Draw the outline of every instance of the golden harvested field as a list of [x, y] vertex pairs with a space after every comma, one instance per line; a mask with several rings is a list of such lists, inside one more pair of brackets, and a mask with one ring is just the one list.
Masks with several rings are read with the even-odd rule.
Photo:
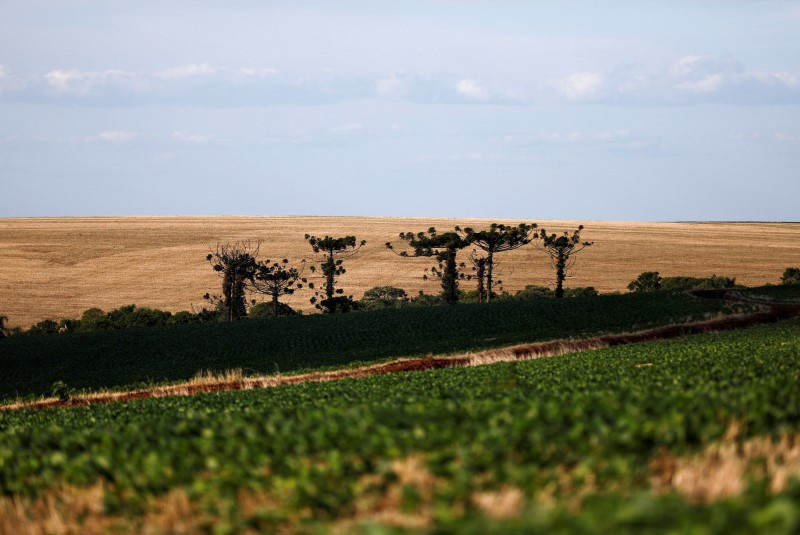
[[[398, 232], [424, 230], [433, 225], [441, 230], [457, 225], [487, 226], [490, 220], [347, 217], [95, 217], [0, 219], [0, 313], [9, 317], [9, 324], [25, 327], [45, 318], [78, 317], [86, 308], [99, 307], [106, 310], [130, 303], [176, 311], [204, 305], [202, 294], [219, 290], [219, 280], [204, 259], [209, 249], [219, 241], [262, 240], [262, 258], [299, 260], [314, 258], [303, 235], [354, 235], [369, 242], [357, 255], [346, 261], [347, 273], [340, 279], [343, 288], [358, 299], [367, 288], [382, 285], [401, 286], [411, 293], [437, 293], [438, 283], [421, 279], [423, 269], [433, 264], [430, 259], [400, 258], [384, 247], [385, 241], [397, 241]], [[628, 283], [642, 271], [657, 270], [663, 275], [728, 275], [747, 285], [777, 283], [785, 267], [800, 266], [800, 223], [646, 223], [581, 221], [586, 227], [584, 237], [596, 244], [580, 254], [574, 274], [566, 286], [594, 286], [601, 291], [624, 291]], [[547, 257], [530, 245], [519, 250], [500, 255], [497, 269], [505, 290], [514, 292], [528, 284], [552, 285], [552, 274]], [[572, 229], [579, 221], [537, 221], [550, 232]], [[299, 291], [288, 301], [292, 306], [310, 310], [308, 290]]]

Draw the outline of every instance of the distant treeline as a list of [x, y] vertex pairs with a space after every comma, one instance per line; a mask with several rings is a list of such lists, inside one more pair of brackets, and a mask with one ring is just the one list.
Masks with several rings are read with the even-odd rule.
[[[8, 335], [20, 335], [63, 334], [81, 332], [91, 332], [185, 324], [194, 324], [226, 321], [224, 310], [221, 306], [211, 310], [204, 308], [196, 312], [182, 311], [176, 313], [145, 307], [126, 305], [108, 312], [95, 308], [87, 309], [79, 319], [44, 320], [25, 330], [18, 328], [7, 329]], [[683, 276], [661, 277], [658, 272], [644, 272], [627, 286], [633, 292], [661, 292], [665, 294], [673, 294], [695, 289], [733, 288], [737, 287], [735, 278], [713, 275], [709, 277], [695, 277]], [[415, 296], [410, 296], [401, 288], [390, 286], [369, 288], [351, 310], [364, 312], [389, 309], [440, 306], [448, 304], [441, 295], [433, 295], [420, 292]], [[528, 285], [513, 294], [504, 291], [495, 295], [494, 301], [552, 299], [556, 296], [553, 289], [538, 285]], [[272, 303], [260, 303], [248, 308], [246, 318], [257, 319], [273, 317]], [[593, 287], [564, 288], [564, 298], [591, 298], [601, 294]], [[782, 279], [782, 284], [800, 284], [800, 269], [789, 268]], [[479, 302], [478, 291], [462, 291], [460, 293], [460, 302], [469, 303]], [[278, 316], [302, 315], [302, 311], [295, 310], [284, 303], [280, 303]]]

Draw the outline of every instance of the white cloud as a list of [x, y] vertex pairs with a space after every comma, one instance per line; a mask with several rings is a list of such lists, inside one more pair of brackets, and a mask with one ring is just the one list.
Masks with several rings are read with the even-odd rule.
[[364, 124], [356, 122], [354, 123], [350, 123], [338, 126], [331, 128], [331, 132], [338, 133], [343, 133], [358, 132], [364, 130]]
[[271, 68], [241, 68], [237, 71], [245, 76], [263, 79], [276, 75], [279, 72], [275, 69]]
[[677, 89], [687, 91], [693, 93], [711, 93], [721, 88], [725, 82], [726, 76], [721, 73], [716, 73], [707, 75], [698, 80], [691, 80], [680, 83], [676, 85]]
[[387, 97], [391, 98], [396, 97], [402, 97], [408, 95], [409, 91], [408, 81], [400, 75], [392, 74], [391, 76], [379, 79], [375, 84], [375, 90], [377, 95], [381, 97]]
[[112, 130], [108, 131], [104, 131], [89, 140], [97, 140], [109, 143], [118, 144], [130, 142], [136, 138], [137, 134], [133, 132], [121, 130]]
[[194, 133], [183, 131], [176, 131], [172, 133], [172, 138], [178, 141], [186, 143], [195, 144], [204, 144], [210, 142], [210, 137]]
[[45, 79], [49, 87], [59, 92], [72, 93], [83, 93], [88, 89], [87, 80], [87, 74], [74, 70], [54, 70], [49, 72], [45, 75]]
[[6, 66], [0, 65], [0, 79], [2, 79], [6, 77], [7, 75], [7, 71], [5, 67]]
[[172, 152], [164, 152], [156, 155], [151, 158], [151, 161], [156, 163], [165, 162], [173, 160], [176, 156], [176, 154]]
[[111, 82], [122, 83], [127, 79], [132, 79], [129, 73], [121, 70], [91, 71], [67, 70], [58, 69], [48, 72], [44, 77], [47, 87], [55, 92], [82, 96], [86, 95], [97, 85]]
[[456, 91], [461, 95], [471, 99], [480, 100], [485, 100], [489, 98], [489, 92], [479, 81], [471, 79], [461, 79], [456, 85]]
[[176, 80], [199, 76], [212, 76], [218, 73], [216, 69], [207, 63], [196, 64], [192, 63], [186, 65], [178, 66], [162, 70], [155, 73], [155, 77], [166, 80]]
[[578, 72], [565, 77], [557, 81], [555, 85], [558, 91], [565, 97], [571, 100], [583, 100], [590, 99], [596, 96], [600, 87], [604, 84], [605, 77], [602, 73], [596, 72]]

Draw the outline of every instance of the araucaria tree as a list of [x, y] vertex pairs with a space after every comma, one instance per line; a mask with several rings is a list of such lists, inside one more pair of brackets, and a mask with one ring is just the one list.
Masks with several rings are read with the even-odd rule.
[[[434, 227], [430, 227], [427, 232], [420, 232], [416, 233], [406, 232], [399, 234], [400, 239], [407, 241], [414, 251], [413, 256], [420, 257], [424, 256], [433, 257], [437, 260], [437, 265], [430, 268], [432, 273], [441, 280], [442, 296], [446, 303], [453, 304], [458, 301], [458, 280], [460, 276], [458, 271], [457, 256], [458, 251], [471, 244], [470, 240], [454, 230], [439, 234]], [[406, 250], [396, 254], [406, 257], [410, 256]], [[395, 250], [391, 242], [387, 242], [385, 247]], [[466, 267], [462, 262], [461, 267]]]
[[301, 289], [307, 279], [301, 277], [303, 268], [289, 267], [289, 259], [283, 259], [282, 261], [273, 263], [269, 260], [258, 262], [252, 284], [254, 291], [270, 297], [272, 306], [272, 317], [278, 317], [280, 309], [280, 297], [284, 295], [292, 295], [296, 289]]
[[8, 320], [7, 316], [1, 315], [0, 316], [0, 338], [2, 338], [6, 337], [6, 324]]
[[538, 237], [535, 233], [538, 224], [531, 224], [521, 223], [517, 226], [492, 223], [488, 229], [478, 231], [468, 227], [462, 229], [456, 226], [456, 231], [467, 241], [486, 252], [485, 263], [485, 301], [489, 302], [493, 296], [494, 255], [503, 252], [514, 250], [526, 245]]
[[[309, 300], [318, 309], [326, 313], [347, 312], [354, 306], [353, 296], [343, 296], [344, 291], [336, 286], [336, 278], [346, 272], [343, 264], [343, 260], [352, 256], [367, 242], [364, 240], [357, 242], [355, 235], [337, 238], [328, 236], [320, 238], [306, 233], [305, 237], [315, 254], [321, 255], [318, 259], [324, 280], [321, 288], [317, 290], [313, 282], [308, 284], [309, 288], [314, 289], [316, 294]], [[310, 270], [314, 273], [317, 268], [311, 265]]]
[[216, 249], [207, 255], [206, 259], [212, 267], [222, 278], [222, 295], [212, 295], [206, 294], [204, 298], [221, 309], [226, 321], [233, 321], [246, 316], [247, 307], [246, 298], [247, 287], [253, 282], [257, 266], [257, 258], [260, 246], [260, 242], [253, 244], [249, 241], [238, 241], [233, 243], [217, 244]]
[[581, 224], [571, 235], [567, 231], [560, 235], [554, 234], [548, 235], [544, 229], [540, 230], [539, 238], [541, 239], [540, 244], [538, 248], [548, 254], [551, 260], [552, 265], [556, 271], [556, 283], [555, 298], [563, 298], [564, 294], [563, 284], [565, 279], [569, 274], [575, 262], [573, 256], [593, 244], [593, 242], [581, 241], [580, 234], [584, 228]]

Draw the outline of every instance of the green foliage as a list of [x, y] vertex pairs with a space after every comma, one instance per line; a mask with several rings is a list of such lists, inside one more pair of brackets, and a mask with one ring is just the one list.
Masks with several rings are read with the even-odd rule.
[[257, 259], [260, 247], [260, 241], [255, 244], [248, 241], [238, 241], [233, 243], [217, 244], [216, 248], [205, 257], [213, 269], [222, 279], [222, 295], [205, 294], [204, 298], [215, 307], [220, 308], [226, 321], [233, 321], [245, 317], [247, 308], [246, 295], [249, 285], [253, 284], [258, 266]]
[[107, 316], [113, 329], [124, 329], [150, 327], [166, 325], [172, 314], [168, 312], [144, 307], [137, 307], [134, 305], [127, 305], [111, 311]]
[[468, 244], [474, 244], [485, 252], [487, 256], [478, 258], [473, 255], [472, 259], [477, 273], [479, 287], [477, 292], [479, 301], [491, 301], [495, 294], [493, 289], [494, 277], [495, 255], [501, 253], [517, 249], [529, 243], [538, 237], [534, 232], [538, 225], [534, 224], [521, 223], [516, 226], [492, 223], [489, 228], [479, 231], [469, 227], [463, 229], [456, 227], [455, 229]]
[[200, 321], [197, 315], [187, 311], [179, 311], [168, 318], [166, 324], [169, 325], [184, 325], [188, 324], [199, 323]]
[[[288, 258], [281, 261], [273, 263], [269, 260], [258, 263], [252, 284], [255, 291], [271, 298], [271, 310], [269, 316], [274, 317], [294, 314], [293, 310], [279, 301], [282, 296], [295, 294], [296, 289], [301, 289], [307, 280], [301, 277], [301, 269], [290, 267]], [[251, 310], [250, 317], [267, 317], [261, 311], [253, 315]]]
[[518, 291], [515, 295], [516, 299], [526, 300], [531, 299], [537, 299], [554, 298], [554, 292], [549, 288], [543, 286], [533, 285], [526, 285], [523, 289]]
[[[526, 285], [526, 287], [516, 293], [514, 297], [521, 300], [538, 299], [544, 299], [555, 298], [555, 292], [549, 288], [535, 285]], [[601, 294], [593, 287], [590, 286], [586, 287], [581, 287], [567, 288], [563, 290], [563, 297], [568, 298], [577, 298], [596, 297]]]
[[[413, 250], [413, 256], [418, 257], [422, 256], [435, 258], [437, 264], [429, 269], [432, 276], [441, 280], [442, 297], [447, 304], [456, 304], [459, 298], [458, 280], [465, 276], [458, 271], [459, 267], [466, 267], [465, 263], [457, 264], [457, 252], [471, 244], [470, 240], [457, 230], [440, 233], [434, 227], [430, 227], [426, 232], [404, 232], [399, 234], [400, 239], [406, 241]], [[386, 247], [394, 252], [394, 247], [391, 242], [386, 242]], [[408, 251], [400, 251], [399, 256], [409, 257]], [[428, 277], [426, 272], [423, 277], [426, 281]]]
[[628, 294], [581, 300], [506, 300], [483, 304], [462, 304], [455, 306], [429, 306], [443, 301], [439, 297], [426, 295], [416, 297], [402, 308], [355, 314], [309, 315], [237, 322], [221, 322], [77, 333], [66, 336], [9, 337], [0, 346], [0, 397], [46, 393], [52, 381], [62, 380], [79, 389], [110, 387], [153, 381], [159, 382], [189, 379], [202, 370], [222, 371], [239, 367], [258, 373], [287, 372], [405, 356], [465, 351], [531, 341], [580, 337], [615, 331], [626, 331], [699, 317], [722, 310], [725, 303], [655, 294]]
[[7, 324], [8, 320], [8, 317], [4, 315], [0, 315], [0, 339], [9, 336]]
[[401, 288], [389, 286], [382, 286], [372, 288], [367, 290], [359, 301], [359, 310], [365, 311], [380, 310], [391, 308], [398, 308], [409, 302], [409, 298], [405, 291]]
[[422, 307], [441, 306], [447, 304], [441, 295], [436, 295], [426, 294], [421, 290], [418, 295], [410, 299], [406, 306], [415, 308], [418, 307]]
[[790, 267], [785, 270], [782, 276], [781, 283], [785, 285], [789, 285], [800, 284], [800, 268], [794, 268]]
[[[145, 400], [81, 408], [0, 413], [0, 495], [30, 495], [66, 484], [84, 486], [102, 483], [107, 492], [106, 507], [133, 515], [150, 499], [176, 489], [189, 489], [189, 497], [202, 503], [204, 514], [223, 520], [231, 531], [244, 531], [264, 518], [229, 498], [246, 489], [277, 497], [272, 513], [281, 521], [302, 517], [309, 532], [312, 523], [352, 517], [358, 505], [382, 495], [399, 476], [392, 460], [419, 459], [420, 469], [434, 482], [426, 492], [435, 529], [444, 532], [505, 532], [547, 527], [566, 533], [578, 531], [636, 533], [670, 527], [681, 533], [688, 524], [703, 533], [729, 526], [735, 531], [790, 532], [797, 527], [796, 501], [800, 495], [796, 484], [774, 497], [765, 486], [753, 485], [743, 497], [713, 505], [712, 513], [672, 495], [658, 497], [648, 492], [653, 459], [660, 454], [691, 455], [724, 437], [731, 421], [743, 423], [743, 438], [800, 431], [800, 367], [800, 319], [783, 323], [737, 331], [605, 349], [560, 357], [471, 368], [388, 375], [328, 383], [312, 383], [270, 389]], [[481, 518], [473, 502], [476, 493], [511, 487], [521, 489], [528, 514], [503, 524]], [[419, 511], [423, 496], [417, 488], [400, 489], [402, 504], [411, 515]], [[530, 497], [567, 493], [566, 500], [545, 511], [529, 501]], [[596, 493], [576, 503], [575, 491], [593, 486]]]
[[181, 325], [199, 323], [206, 321], [220, 321], [222, 312], [203, 309], [197, 314], [186, 311], [182, 311], [173, 315], [169, 312], [145, 307], [138, 307], [132, 304], [123, 306], [106, 313], [98, 308], [92, 308], [85, 311], [79, 320], [63, 319], [57, 322], [52, 320], [43, 320], [23, 333], [30, 335], [46, 335], [94, 332], [157, 327], [168, 325]]
[[584, 228], [583, 224], [579, 226], [572, 234], [565, 232], [561, 235], [553, 234], [548, 235], [545, 229], [540, 229], [539, 237], [541, 241], [540, 249], [544, 251], [550, 258], [552, 266], [556, 272], [556, 281], [555, 298], [560, 298], [564, 297], [563, 283], [570, 274], [575, 262], [573, 256], [593, 244], [593, 242], [581, 241], [580, 235]]
[[284, 303], [278, 303], [277, 308], [277, 314], [275, 314], [275, 307], [272, 303], [263, 302], [265, 303], [260, 303], [252, 307], [248, 310], [248, 318], [259, 319], [286, 316], [291, 316], [299, 314], [298, 312], [293, 309], [288, 305]]
[[35, 335], [49, 335], [58, 334], [59, 330], [59, 324], [52, 320], [43, 320], [29, 328], [26, 334]]
[[660, 290], [662, 285], [662, 278], [657, 271], [642, 272], [635, 280], [628, 284], [627, 288], [631, 291], [636, 292], [651, 292]]
[[754, 288], [740, 289], [736, 291], [753, 298], [762, 299], [769, 301], [786, 302], [796, 302], [800, 301], [800, 284], [794, 285], [770, 285]]
[[86, 332], [92, 332], [96, 331], [109, 330], [113, 328], [109, 319], [105, 312], [98, 308], [91, 308], [84, 311], [80, 319], [80, 325], [79, 330]]
[[59, 399], [62, 403], [70, 400], [72, 393], [71, 389], [62, 381], [55, 381], [51, 386], [50, 395]]
[[596, 297], [600, 295], [598, 291], [592, 286], [588, 286], [586, 287], [580, 287], [568, 288], [564, 289], [564, 298], [579, 298]]
[[[352, 296], [344, 296], [344, 290], [336, 287], [336, 278], [346, 272], [343, 261], [357, 253], [359, 249], [367, 243], [364, 239], [357, 243], [356, 236], [337, 237], [326, 236], [321, 238], [306, 233], [305, 238], [315, 254], [321, 255], [318, 259], [324, 281], [319, 290], [313, 282], [308, 284], [310, 289], [315, 290], [315, 294], [309, 301], [318, 309], [325, 313], [347, 312], [358, 307]], [[316, 273], [316, 265], [309, 268], [312, 273]]]
[[689, 277], [685, 276], [663, 277], [661, 281], [661, 289], [668, 292], [678, 292], [696, 289], [721, 289], [732, 288], [736, 286], [735, 278], [713, 275], [707, 278]]

